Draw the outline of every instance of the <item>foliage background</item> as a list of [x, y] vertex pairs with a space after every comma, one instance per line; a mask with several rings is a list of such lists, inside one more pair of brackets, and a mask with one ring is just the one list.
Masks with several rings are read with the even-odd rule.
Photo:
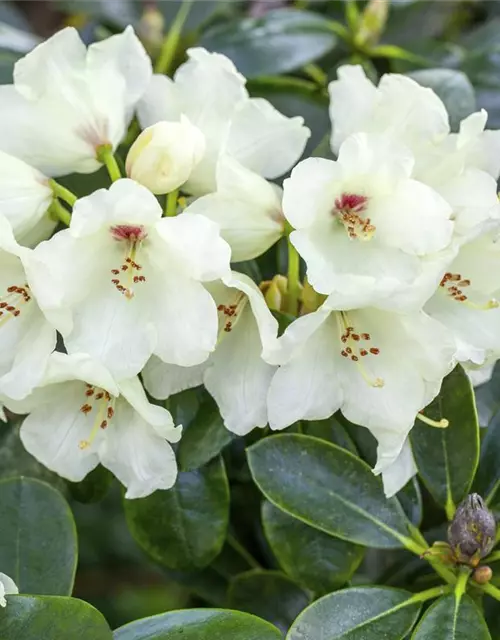
[[[264, 431], [239, 439], [225, 431], [214, 404], [205, 391], [186, 391], [171, 400], [169, 408], [188, 429], [178, 452], [183, 473], [179, 495], [194, 507], [187, 523], [164, 496], [135, 505], [124, 513], [120, 486], [101, 467], [81, 484], [71, 486], [38, 465], [21, 447], [14, 419], [0, 430], [0, 480], [17, 476], [44, 480], [62, 492], [70, 504], [78, 531], [79, 563], [73, 595], [91, 603], [102, 612], [113, 629], [137, 618], [171, 610], [209, 605], [249, 610], [285, 629], [311, 599], [312, 593], [321, 594], [341, 587], [350, 579], [352, 585], [374, 583], [420, 589], [432, 586], [435, 577], [421, 561], [402, 549], [368, 550], [366, 554], [288, 518], [266, 502], [261, 518], [262, 495], [252, 481], [244, 450], [265, 435]], [[334, 1], [281, 1], [223, 2], [200, 0], [194, 2], [183, 30], [176, 64], [182, 62], [185, 49], [196, 43], [229, 56], [249, 79], [250, 94], [265, 97], [287, 115], [302, 115], [313, 133], [305, 153], [323, 155], [329, 128], [327, 86], [341, 63], [361, 63], [373, 78], [389, 71], [412, 74], [418, 81], [433, 88], [447, 104], [453, 126], [478, 107], [489, 110], [488, 127], [500, 127], [500, 2], [403, 0], [391, 2], [386, 24], [369, 23], [367, 35], [360, 36], [359, 13], [366, 5]], [[13, 63], [34, 45], [66, 24], [77, 26], [87, 43], [106, 36], [133, 23], [153, 56], [159, 53], [163, 36], [179, 9], [179, 1], [145, 2], [135, 0], [0, 1], [0, 83], [11, 82]], [[436, 499], [432, 481], [411, 483], [400, 497], [410, 519], [421, 526], [429, 540], [443, 538], [445, 520], [442, 500]], [[292, 427], [291, 431], [317, 436], [355, 452], [372, 465], [375, 452], [374, 440], [363, 427], [354, 427], [338, 416], [330, 420]], [[500, 428], [500, 370], [498, 366], [492, 380], [475, 391], [479, 420], [494, 436]], [[286, 270], [286, 248], [280, 244], [244, 268], [257, 282]], [[70, 176], [65, 183], [81, 196], [107, 184], [104, 171], [88, 176]], [[487, 599], [486, 610], [492, 638], [500, 638], [500, 607]], [[227, 530], [227, 515], [220, 506], [220, 494], [228, 491], [219, 455], [221, 451], [231, 489], [231, 525]], [[0, 523], [0, 569], [7, 549], [8, 525]], [[498, 472], [483, 466], [475, 481], [484, 488]], [[39, 537], [50, 536], [50, 510], [37, 523]], [[155, 540], [141, 532], [141, 524], [149, 519], [151, 526], [160, 532]], [[495, 450], [483, 448], [482, 465], [495, 464]], [[455, 445], [458, 453], [469, 447], [468, 434]], [[161, 535], [173, 532], [177, 547], [167, 545]], [[291, 547], [280, 546], [282, 531], [286, 531]], [[308, 546], [308, 534], [317, 550], [316, 557]], [[272, 571], [259, 583], [260, 569]], [[6, 499], [0, 482], [0, 508]], [[464, 462], [457, 453], [457, 468]]]

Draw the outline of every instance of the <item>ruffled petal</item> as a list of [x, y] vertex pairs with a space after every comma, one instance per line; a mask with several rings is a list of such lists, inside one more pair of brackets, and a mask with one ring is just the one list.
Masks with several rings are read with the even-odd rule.
[[199, 386], [203, 383], [204, 374], [206, 369], [210, 362], [210, 358], [201, 364], [193, 367], [183, 367], [176, 365], [165, 363], [154, 355], [148, 362], [142, 372], [142, 378], [146, 389], [151, 396], [158, 399], [166, 399], [179, 392]]

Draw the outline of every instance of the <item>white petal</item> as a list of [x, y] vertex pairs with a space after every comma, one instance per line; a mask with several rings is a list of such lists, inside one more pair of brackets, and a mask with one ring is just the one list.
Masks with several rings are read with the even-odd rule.
[[175, 274], [165, 276], [159, 272], [153, 278], [149, 277], [152, 283], [156, 282], [157, 297], [151, 303], [151, 311], [154, 315], [154, 320], [158, 338], [154, 353], [163, 361], [172, 364], [188, 367], [201, 364], [206, 360], [215, 347], [217, 339], [218, 326], [217, 309], [211, 296], [200, 283]]
[[260, 355], [262, 345], [257, 324], [250, 308], [246, 306], [233, 331], [225, 335], [212, 357], [204, 377], [205, 386], [217, 403], [227, 429], [239, 435], [245, 435], [256, 427], [265, 427], [267, 423], [266, 395], [275, 368], [263, 361]]
[[331, 144], [333, 151], [337, 153], [342, 143], [349, 135], [366, 129], [366, 123], [374, 109], [377, 99], [377, 89], [366, 76], [362, 67], [358, 65], [345, 65], [337, 69], [338, 80], [331, 82], [328, 87], [330, 98], [330, 107], [329, 111], [332, 124], [332, 131]]
[[343, 397], [338, 364], [341, 357], [337, 342], [338, 333], [335, 319], [321, 310], [300, 318], [286, 329], [283, 340], [288, 343], [284, 348], [284, 357], [291, 354], [291, 358], [277, 370], [271, 382], [268, 397], [269, 422], [271, 429], [283, 429], [299, 420], [318, 420], [328, 418], [342, 405]]
[[217, 192], [197, 199], [187, 208], [185, 212], [202, 214], [220, 225], [222, 238], [231, 246], [233, 262], [252, 259], [262, 254], [274, 244], [283, 234], [284, 221], [281, 209], [280, 193], [278, 189], [256, 174], [246, 169], [230, 157], [224, 155], [219, 159], [217, 171]]
[[[253, 98], [241, 104], [232, 119], [225, 150], [243, 165], [262, 176], [271, 179], [277, 178], [287, 172], [301, 157], [310, 134], [310, 130], [304, 126], [304, 120], [300, 117], [288, 118], [275, 109], [268, 101], [261, 98]], [[279, 153], [269, 153], [270, 149], [279, 149]]]
[[96, 232], [103, 227], [109, 228], [117, 224], [134, 224], [146, 226], [154, 225], [161, 219], [162, 211], [158, 201], [148, 189], [134, 181], [129, 179], [120, 179], [112, 184], [108, 190], [101, 189], [77, 201], [74, 208], [70, 227], [71, 233], [74, 237], [84, 237]]
[[99, 456], [102, 463], [105, 467], [111, 470], [114, 474], [127, 488], [126, 498], [130, 499], [146, 497], [158, 489], [168, 489], [172, 487], [177, 477], [177, 466], [174, 453], [168, 442], [158, 435], [152, 427], [125, 401], [119, 400], [116, 405], [116, 411], [112, 423], [108, 428], [99, 450]]
[[387, 498], [391, 498], [404, 488], [409, 481], [417, 474], [418, 470], [415, 463], [409, 439], [407, 438], [398, 457], [390, 464], [376, 473], [377, 476], [381, 472], [384, 488], [384, 492]]
[[46, 386], [74, 380], [79, 380], [107, 390], [111, 395], [118, 396], [119, 390], [114, 380], [107, 369], [99, 362], [93, 359], [88, 355], [84, 353], [79, 353], [68, 355], [58, 352], [54, 352], [50, 357], [43, 381], [41, 386]]
[[293, 170], [290, 178], [284, 181], [283, 206], [284, 214], [293, 227], [300, 229], [310, 227], [316, 222], [332, 220], [332, 211], [335, 205], [335, 199], [339, 194], [339, 183], [342, 178], [343, 173], [338, 163], [321, 158], [310, 158], [299, 163]]
[[164, 218], [156, 225], [156, 229], [166, 246], [164, 251], [169, 253], [171, 258], [180, 271], [197, 280], [204, 281], [214, 280], [228, 275], [231, 250], [228, 244], [221, 238], [218, 225], [205, 217], [197, 214], [184, 213], [174, 218]]
[[199, 386], [203, 383], [204, 372], [210, 361], [210, 359], [199, 365], [191, 367], [183, 367], [163, 362], [158, 357], [153, 356], [148, 362], [142, 372], [142, 376], [145, 388], [152, 397], [159, 399], [166, 399], [175, 394], [185, 390]]
[[84, 414], [80, 409], [85, 399], [85, 385], [80, 382], [68, 382], [44, 390], [45, 402], [37, 406], [34, 410], [24, 421], [21, 427], [20, 436], [24, 446], [37, 460], [53, 471], [65, 478], [74, 482], [80, 482], [100, 462], [94, 447], [82, 448], [78, 445], [89, 438], [92, 427], [92, 418]]
[[182, 112], [181, 94], [178, 88], [171, 79], [164, 75], [154, 74], [145, 92], [137, 107], [138, 118], [142, 128], [148, 127], [161, 121], [178, 121]]
[[7, 575], [3, 573], [0, 573], [0, 606], [5, 607], [7, 603], [4, 596], [7, 595], [15, 595], [19, 593], [18, 587], [12, 579]]
[[381, 240], [388, 245], [416, 255], [422, 255], [442, 250], [450, 244], [454, 226], [451, 220], [452, 209], [445, 199], [432, 189], [424, 184], [414, 180], [405, 180], [400, 182], [396, 188], [388, 197], [376, 199], [370, 204], [369, 213], [372, 223], [376, 228], [376, 233]]
[[138, 377], [126, 380], [122, 380], [119, 384], [120, 393], [140, 416], [144, 420], [160, 435], [171, 442], [178, 442], [181, 436], [182, 429], [175, 427], [172, 416], [164, 407], [152, 404], [148, 401], [147, 397]]

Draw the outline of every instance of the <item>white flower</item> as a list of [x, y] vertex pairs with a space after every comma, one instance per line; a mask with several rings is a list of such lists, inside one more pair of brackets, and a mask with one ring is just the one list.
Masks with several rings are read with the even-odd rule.
[[440, 142], [449, 132], [449, 123], [447, 111], [441, 100], [431, 89], [423, 87], [410, 78], [397, 74], [385, 74], [377, 87], [369, 80], [361, 66], [345, 65], [337, 70], [338, 80], [331, 82], [329, 86], [330, 100], [330, 116], [333, 126], [331, 141], [333, 151], [337, 154], [343, 142], [352, 134], [359, 132], [387, 133], [411, 148], [414, 153], [430, 143]]
[[5, 595], [15, 595], [19, 593], [18, 588], [12, 579], [4, 573], [0, 573], [0, 607], [6, 608], [7, 603]]
[[143, 372], [144, 386], [153, 397], [164, 399], [175, 393], [204, 383], [207, 389], [216, 401], [227, 428], [238, 435], [245, 435], [256, 427], [265, 427], [268, 423], [266, 400], [268, 388], [276, 367], [268, 364], [263, 358], [270, 356], [276, 347], [278, 323], [269, 310], [259, 289], [247, 276], [233, 271], [230, 279], [225, 279], [225, 283], [211, 283], [209, 287], [218, 305], [220, 324], [220, 337], [216, 350], [202, 366], [185, 369], [165, 364], [153, 356]]
[[203, 134], [182, 115], [180, 122], [160, 122], [145, 129], [139, 136], [131, 147], [126, 160], [126, 170], [128, 176], [146, 187], [155, 194], [166, 194], [178, 188], [186, 182], [195, 166], [200, 162], [205, 150], [205, 143]]
[[378, 470], [384, 470], [398, 457], [417, 414], [438, 394], [443, 377], [452, 369], [455, 345], [445, 328], [422, 312], [409, 315], [391, 313], [370, 308], [341, 311], [332, 309], [328, 300], [316, 311], [299, 318], [288, 327], [279, 341], [281, 348], [271, 360], [281, 365], [272, 380], [268, 397], [269, 422], [272, 429], [283, 429], [299, 420], [319, 420], [327, 418], [340, 409], [348, 420], [368, 428], [378, 441]]
[[217, 164], [217, 192], [197, 198], [185, 211], [202, 214], [217, 223], [220, 227], [222, 236], [232, 248], [232, 262], [254, 259], [266, 251], [283, 235], [285, 222], [282, 210], [282, 190], [240, 164], [229, 156], [222, 154]]
[[56, 331], [47, 321], [38, 306], [30, 288], [26, 270], [36, 270], [33, 253], [30, 249], [20, 246], [15, 240], [8, 220], [0, 216], [0, 394], [17, 399], [25, 397], [39, 382], [44, 372], [48, 358], [56, 345]]
[[491, 222], [500, 220], [500, 208], [497, 197], [496, 183], [500, 170], [500, 131], [484, 131], [487, 115], [484, 110], [473, 114], [462, 121], [459, 134], [451, 134], [446, 109], [439, 97], [430, 89], [421, 86], [413, 80], [397, 74], [384, 75], [376, 88], [359, 66], [343, 66], [338, 71], [339, 79], [330, 84], [330, 113], [333, 130], [331, 141], [333, 151], [337, 152], [350, 134], [358, 132], [372, 132], [390, 136], [410, 149], [415, 159], [412, 177], [432, 187], [441, 194], [452, 208], [456, 235], [462, 239], [469, 239], [485, 230]]
[[229, 275], [230, 248], [220, 237], [217, 225], [203, 216], [186, 214], [170, 218], [162, 218], [162, 211], [155, 197], [144, 187], [126, 178], [114, 183], [109, 190], [102, 189], [76, 202], [69, 229], [59, 232], [50, 240], [39, 245], [34, 251], [42, 265], [32, 276], [32, 283], [41, 306], [64, 338], [69, 353], [87, 353], [104, 364], [117, 379], [129, 378], [140, 372], [153, 352], [166, 362], [188, 367], [202, 363], [214, 348], [217, 338], [217, 309], [211, 297], [201, 283]]
[[23, 423], [20, 432], [21, 439], [26, 449], [44, 465], [70, 481], [79, 482], [100, 463], [111, 471], [127, 488], [126, 498], [144, 497], [159, 489], [168, 489], [175, 483], [177, 472], [175, 456], [169, 442], [178, 442], [181, 436], [181, 427], [175, 427], [171, 415], [165, 408], [149, 404], [138, 377], [116, 383], [105, 368], [85, 354], [67, 355], [55, 352], [51, 357], [42, 384], [25, 400], [18, 402], [7, 401], [7, 406], [17, 413], [30, 413]]
[[96, 149], [103, 145], [110, 145], [114, 150], [123, 138], [137, 102], [142, 96], [151, 78], [151, 61], [130, 26], [121, 34], [92, 45], [87, 49], [74, 28], [64, 28], [16, 63], [14, 71], [14, 85], [0, 86], [0, 148], [24, 160], [51, 177], [77, 172], [86, 173], [96, 171], [101, 165], [96, 159]]
[[49, 218], [48, 210], [53, 200], [53, 192], [49, 185], [49, 179], [37, 170], [24, 162], [6, 153], [0, 152], [0, 213], [8, 219], [12, 227], [16, 239], [23, 244], [28, 245], [34, 244], [50, 235], [57, 223]]
[[425, 305], [425, 311], [445, 326], [457, 342], [457, 359], [462, 362], [468, 360], [476, 364], [483, 364], [487, 358], [500, 358], [500, 308], [495, 296], [500, 296], [500, 242], [497, 230], [483, 235], [462, 246], [456, 258], [447, 268], [435, 293]]
[[306, 263], [308, 280], [319, 293], [328, 294], [334, 291], [361, 295], [356, 305], [364, 307], [375, 293], [386, 296], [403, 289], [408, 290], [422, 270], [422, 259], [447, 247], [452, 240], [453, 224], [449, 219], [452, 212], [451, 208], [442, 197], [429, 187], [410, 178], [414, 162], [411, 153], [388, 137], [356, 133], [342, 144], [337, 162], [319, 158], [310, 158], [298, 164], [284, 184], [283, 212], [295, 230], [289, 237]]
[[177, 70], [173, 80], [161, 75], [154, 75], [149, 87], [138, 108], [138, 117], [142, 126], [146, 127], [163, 120], [178, 121], [182, 113], [205, 134], [206, 151], [203, 159], [193, 172], [184, 190], [196, 196], [215, 191], [216, 164], [220, 152], [225, 151], [246, 167], [266, 178], [273, 179], [287, 172], [302, 154], [310, 132], [303, 124], [302, 117], [286, 118], [267, 101], [259, 98], [250, 98], [245, 87], [245, 78], [239, 74], [231, 61], [223, 55], [209, 52], [202, 48], [188, 49], [189, 60]]
[[492, 360], [487, 360], [485, 364], [479, 365], [470, 362], [466, 362], [462, 365], [470, 380], [473, 386], [476, 387], [489, 383], [492, 379], [497, 361], [497, 359], [490, 359]]

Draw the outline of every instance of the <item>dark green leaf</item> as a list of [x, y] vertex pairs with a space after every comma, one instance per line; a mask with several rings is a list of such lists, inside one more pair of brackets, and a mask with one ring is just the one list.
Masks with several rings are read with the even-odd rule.
[[112, 634], [102, 614], [87, 603], [77, 599], [66, 597], [42, 596], [7, 596], [8, 603], [6, 609], [0, 611], [0, 636], [2, 640], [71, 640], [79, 638], [87, 640], [112, 640]]
[[455, 596], [452, 594], [441, 598], [428, 609], [421, 620], [412, 636], [412, 640], [492, 640], [483, 617], [477, 607], [468, 595], [463, 596], [458, 605]]
[[265, 534], [273, 552], [283, 570], [294, 579], [318, 594], [325, 594], [340, 588], [349, 580], [358, 567], [364, 555], [363, 547], [335, 538], [309, 526], [285, 513], [268, 502], [263, 503], [262, 517]]
[[154, 559], [172, 569], [187, 570], [205, 567], [219, 554], [225, 540], [228, 521], [229, 503], [229, 488], [223, 462], [219, 457], [202, 468], [195, 471], [180, 473], [175, 486], [167, 491], [157, 491], [146, 499], [124, 501], [127, 521], [132, 534], [141, 547]]
[[496, 364], [492, 374], [491, 379], [478, 386], [475, 387], [475, 393], [479, 422], [482, 427], [488, 426], [491, 420], [500, 409], [500, 364]]
[[281, 634], [276, 627], [265, 621], [245, 613], [225, 610], [203, 609], [189, 609], [191, 610], [173, 612], [139, 620], [118, 629], [113, 634], [114, 640], [280, 640]]
[[498, 512], [500, 509], [500, 463], [500, 411], [495, 416], [488, 427], [484, 438], [481, 445], [481, 450], [479, 466], [474, 482], [474, 490], [484, 497], [490, 508]]
[[19, 477], [0, 481], [0, 569], [12, 578], [22, 593], [46, 595], [68, 595], [72, 593], [77, 557], [77, 542], [75, 525], [71, 511], [61, 494], [54, 488], [38, 480]]
[[411, 594], [406, 591], [379, 587], [367, 587], [347, 589], [328, 595], [317, 601], [302, 613], [294, 623], [287, 636], [287, 640], [335, 640], [339, 639], [352, 640], [402, 640], [409, 632], [415, 623], [420, 610], [420, 603], [410, 602]]
[[241, 610], [258, 616], [270, 622], [282, 631], [286, 633], [300, 612], [310, 604], [311, 598], [300, 586], [280, 572], [274, 571], [253, 570], [238, 576], [232, 580], [229, 591], [228, 598], [230, 608]]
[[13, 81], [13, 73], [14, 65], [21, 56], [21, 55], [0, 49], [0, 84], [11, 84]]
[[337, 445], [349, 451], [355, 455], [358, 455], [357, 448], [343, 423], [338, 419], [338, 415], [336, 414], [325, 420], [307, 421], [303, 421], [303, 431], [305, 434], [317, 437]]
[[420, 526], [423, 516], [423, 506], [421, 493], [417, 478], [414, 478], [406, 484], [404, 488], [397, 493], [397, 498], [411, 523], [416, 527]]
[[235, 436], [230, 432], [226, 428], [215, 401], [207, 394], [199, 408], [194, 419], [184, 431], [178, 450], [178, 458], [180, 467], [184, 472], [199, 468], [220, 454], [222, 450]]
[[316, 13], [291, 9], [280, 9], [268, 12], [263, 18], [248, 18], [215, 26], [204, 34], [200, 44], [210, 50], [224, 54], [231, 58], [241, 73], [249, 78], [295, 70], [321, 57], [332, 50], [337, 45], [337, 37], [330, 27], [329, 20]]
[[445, 105], [448, 112], [452, 131], [458, 131], [460, 122], [476, 110], [476, 102], [474, 89], [470, 81], [463, 72], [444, 68], [438, 68], [434, 69], [424, 69], [412, 72], [407, 74], [421, 85], [432, 89], [441, 99]]
[[189, 572], [183, 571], [165, 570], [166, 575], [172, 580], [185, 587], [193, 594], [200, 598], [210, 605], [217, 607], [225, 607], [227, 596], [228, 580], [217, 572], [211, 566], [200, 571], [193, 571]]
[[358, 458], [341, 448], [316, 438], [299, 434], [281, 434], [263, 439], [248, 450], [249, 463], [255, 481], [266, 497], [278, 508], [310, 525], [331, 535], [359, 544], [381, 548], [399, 548], [407, 536], [409, 524], [399, 503], [394, 499], [385, 498], [380, 478], [376, 478], [369, 467]]
[[[167, 407], [173, 416], [175, 423], [183, 425], [184, 430], [183, 435], [194, 419], [200, 407], [202, 394], [199, 388], [191, 388], [173, 395], [166, 402]], [[210, 398], [208, 391], [203, 396]]]
[[252, 569], [259, 568], [258, 564], [244, 547], [240, 544], [238, 540], [231, 535], [229, 535], [219, 556], [212, 562], [211, 567], [219, 574], [228, 580], [241, 573], [247, 572]]
[[86, 504], [98, 502], [103, 499], [111, 485], [113, 478], [111, 472], [101, 465], [89, 473], [84, 480], [78, 483], [74, 483], [68, 482], [68, 484], [72, 497], [79, 502]]
[[479, 428], [473, 390], [469, 378], [461, 367], [457, 366], [444, 380], [440, 394], [424, 411], [425, 415], [435, 421], [445, 417], [449, 422], [449, 427], [444, 429], [430, 427], [417, 420], [410, 434], [413, 451], [419, 472], [424, 482], [438, 503], [447, 508], [449, 516], [453, 511], [453, 505], [457, 505], [469, 492], [478, 463], [479, 455]]

